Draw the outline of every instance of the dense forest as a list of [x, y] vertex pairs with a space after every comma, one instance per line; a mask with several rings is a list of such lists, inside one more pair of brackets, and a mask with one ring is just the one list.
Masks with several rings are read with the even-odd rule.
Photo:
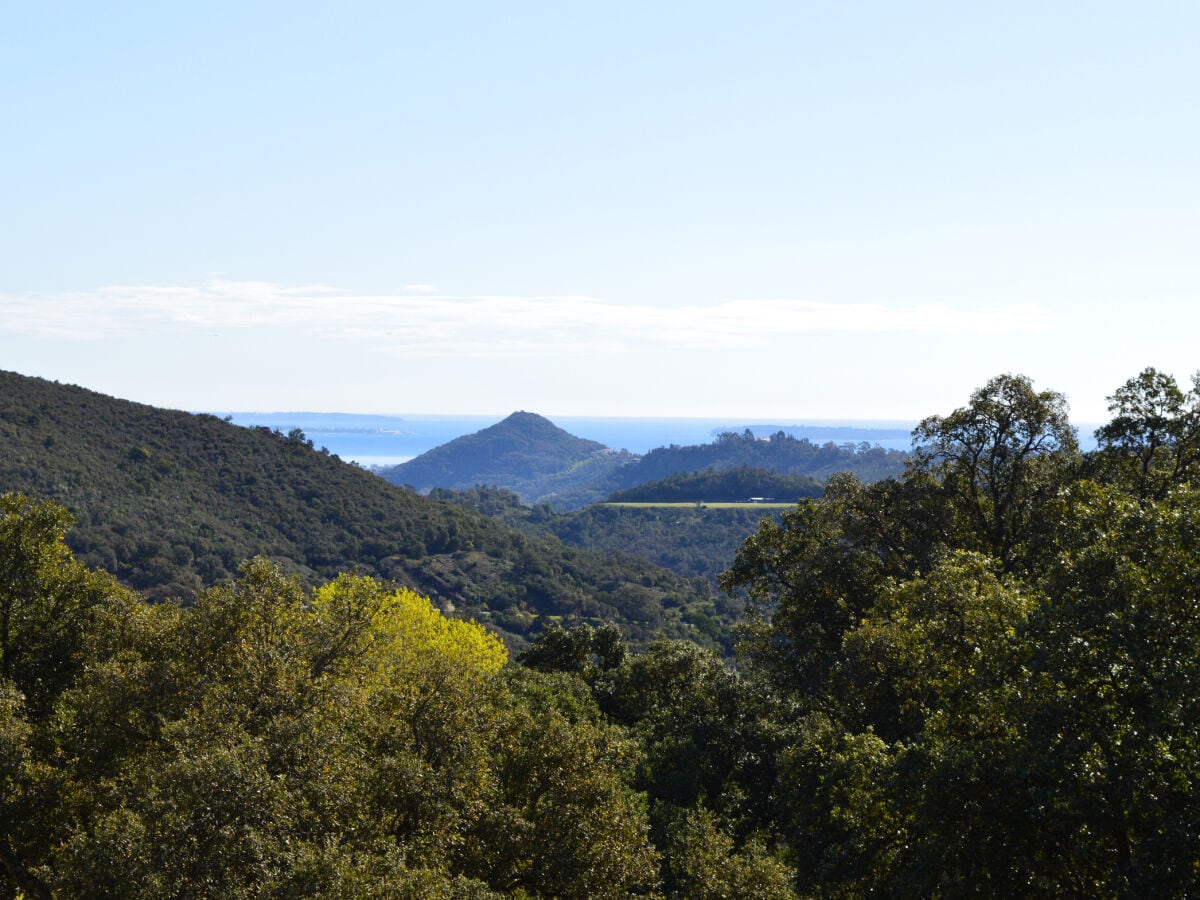
[[561, 507], [574, 508], [601, 498], [602, 492], [594, 485], [604, 480], [616, 469], [636, 459], [631, 453], [610, 450], [597, 442], [576, 437], [536, 414], [520, 411], [481, 431], [454, 439], [403, 464], [379, 468], [378, 473], [387, 481], [425, 492], [433, 488], [466, 489], [479, 485], [498, 486], [514, 492], [528, 505], [550, 501]]
[[0, 513], [0, 896], [709, 897], [1194, 896], [1200, 883], [1200, 380], [1189, 390], [1150, 368], [1116, 390], [1095, 452], [1080, 453], [1063, 397], [1014, 374], [995, 377], [952, 414], [927, 418], [916, 430], [920, 449], [901, 476], [868, 484], [846, 474], [759, 529], [739, 550], [721, 582], [750, 605], [733, 665], [691, 641], [659, 640], [638, 651], [611, 625], [547, 626], [517, 658], [476, 624], [448, 619], [417, 593], [353, 574], [309, 586], [262, 559], [244, 565], [235, 580], [204, 590], [193, 605], [151, 604], [76, 560], [63, 539], [70, 517], [60, 506], [6, 495]]
[[[515, 492], [527, 506], [547, 502], [560, 511], [577, 509], [647, 483], [656, 483], [656, 490], [679, 490], [680, 484], [667, 482], [673, 478], [692, 479], [689, 488], [709, 487], [722, 492], [722, 497], [695, 497], [715, 502], [734, 489], [739, 478], [753, 473], [730, 499], [741, 500], [758, 494], [749, 483], [772, 471], [775, 482], [758, 486], [780, 497], [794, 499], [820, 492], [816, 484], [839, 472], [850, 472], [867, 482], [901, 473], [909, 454], [864, 443], [818, 444], [780, 432], [758, 440], [751, 431], [721, 434], [712, 444], [660, 447], [641, 457], [575, 437], [536, 414], [519, 412], [477, 433], [460, 437], [402, 464], [378, 470], [390, 482], [424, 492], [434, 489], [469, 490], [475, 487], [497, 487]], [[739, 473], [723, 483], [710, 474], [733, 469]], [[697, 482], [707, 477], [712, 479], [706, 486]]]
[[406, 585], [433, 599], [440, 608], [485, 622], [519, 649], [548, 621], [615, 622], [641, 646], [658, 634], [709, 641], [688, 619], [731, 625], [734, 608], [703, 582], [685, 579], [628, 554], [598, 553], [565, 546], [548, 533], [533, 537], [464, 507], [421, 497], [312, 447], [302, 433], [240, 428], [213, 417], [158, 409], [35, 378], [0, 372], [0, 488], [64, 504], [78, 521], [67, 539], [84, 564], [104, 569], [152, 599], [195, 599], [204, 589], [233, 577], [244, 559], [262, 555], [312, 585], [349, 570]]
[[608, 498], [610, 502], [644, 502], [661, 503], [684, 502], [746, 502], [752, 498], [793, 503], [802, 497], [817, 497], [823, 492], [823, 484], [815, 479], [804, 475], [790, 475], [760, 467], [737, 466], [718, 470], [710, 469], [700, 472], [682, 472], [615, 492]]
[[[567, 546], [602, 552], [630, 554], [650, 561], [686, 578], [705, 578], [715, 586], [718, 575], [728, 567], [740, 545], [755, 532], [762, 519], [781, 516], [781, 508], [747, 503], [735, 507], [695, 504], [685, 507], [634, 507], [595, 503], [577, 510], [559, 511], [547, 504], [526, 507], [515, 493], [496, 488], [478, 487], [461, 492], [435, 488], [429, 496], [470, 507], [534, 536], [554, 536]], [[702, 622], [690, 612], [687, 621]], [[728, 642], [733, 634], [727, 630], [723, 639]], [[718, 604], [729, 602], [720, 594]]]
[[848, 472], [863, 481], [873, 481], [896, 476], [903, 472], [909, 453], [866, 444], [837, 444], [830, 442], [818, 445], [805, 438], [797, 438], [780, 431], [766, 438], [758, 438], [748, 429], [741, 433], [725, 432], [710, 444], [661, 447], [651, 451], [636, 462], [616, 470], [604, 483], [610, 492], [664, 479], [677, 474], [737, 468], [765, 469], [782, 474], [806, 477], [822, 481], [837, 473]]

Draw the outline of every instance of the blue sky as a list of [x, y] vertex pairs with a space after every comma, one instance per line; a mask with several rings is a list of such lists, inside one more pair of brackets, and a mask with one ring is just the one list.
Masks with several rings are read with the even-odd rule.
[[1016, 371], [1067, 394], [1077, 421], [1104, 420], [1106, 394], [1150, 364], [1186, 380], [1200, 365], [1200, 121], [1193, 110], [1200, 83], [1200, 7], [1183, 3], [844, 3], [0, 3], [0, 368], [76, 383], [119, 396], [176, 408], [504, 414], [519, 407], [547, 414], [912, 419], [954, 408], [994, 373]]

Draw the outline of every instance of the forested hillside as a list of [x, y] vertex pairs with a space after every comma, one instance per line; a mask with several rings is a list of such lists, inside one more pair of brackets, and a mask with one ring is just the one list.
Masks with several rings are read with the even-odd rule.
[[610, 492], [664, 479], [677, 474], [744, 467], [770, 470], [782, 474], [806, 477], [822, 481], [837, 473], [847, 472], [864, 481], [873, 481], [896, 476], [903, 472], [908, 453], [865, 444], [818, 444], [780, 432], [761, 440], [748, 430], [740, 434], [729, 432], [722, 434], [712, 444], [660, 447], [613, 473], [606, 483]]
[[[689, 578], [703, 577], [715, 585], [718, 575], [730, 566], [740, 545], [755, 532], [763, 518], [780, 518], [781, 509], [751, 504], [728, 507], [689, 506], [685, 507], [634, 507], [594, 504], [576, 510], [558, 511], [546, 504], [528, 508], [514, 493], [495, 488], [476, 488], [465, 491], [434, 490], [431, 496], [476, 509], [533, 535], [552, 535], [568, 545], [582, 549], [635, 555]], [[716, 599], [720, 622], [733, 615], [736, 606], [722, 594]], [[703, 619], [690, 614], [689, 621], [709, 627]]]
[[613, 493], [608, 499], [612, 502], [647, 502], [662, 503], [685, 502], [746, 502], [752, 498], [776, 500], [782, 502], [794, 502], [803, 497], [817, 497], [823, 492], [823, 484], [810, 477], [784, 474], [760, 467], [739, 466], [732, 468], [681, 473]]
[[820, 896], [1193, 896], [1200, 885], [1200, 545], [1200, 379], [1186, 392], [1169, 377], [1147, 369], [1110, 396], [1113, 420], [1098, 432], [1099, 450], [1081, 455], [1062, 394], [1035, 390], [1025, 377], [1006, 375], [991, 380], [961, 409], [925, 420], [916, 432], [923, 449], [905, 478], [868, 485], [842, 476], [819, 501], [804, 503], [748, 540], [723, 584], [747, 598], [759, 613], [738, 651], [749, 672], [785, 700], [792, 731], [782, 743], [770, 816], [789, 849], [802, 893]]
[[[0, 505], [0, 896], [277, 897], [757, 897], [1194, 897], [1200, 881], [1200, 393], [1150, 369], [1116, 390], [1097, 452], [1080, 453], [1062, 396], [1011, 374], [991, 380], [962, 408], [919, 425], [922, 450], [902, 477], [870, 484], [839, 475], [823, 493], [760, 525], [722, 580], [753, 608], [733, 665], [691, 642], [666, 640], [632, 651], [614, 626], [546, 627], [513, 666], [500, 642], [477, 625], [448, 620], [420, 596], [357, 575], [307, 588], [260, 559], [189, 607], [148, 603], [74, 560], [62, 537], [70, 519], [61, 508], [10, 495]], [[508, 503], [502, 494], [479, 494], [479, 505]]]
[[[811, 496], [817, 483], [838, 472], [849, 472], [868, 482], [900, 474], [909, 454], [866, 444], [815, 444], [780, 431], [769, 438], [756, 439], [752, 432], [722, 434], [712, 444], [660, 447], [642, 457], [606, 449], [598, 443], [577, 438], [534, 413], [517, 412], [493, 426], [449, 442], [403, 464], [377, 470], [386, 480], [424, 492], [437, 488], [463, 491], [479, 486], [501, 488], [515, 492], [528, 506], [547, 501], [559, 509], [576, 509], [620, 491], [675, 477], [696, 478], [698, 473], [733, 469], [760, 477], [764, 471], [795, 478], [798, 482], [780, 482], [770, 492], [792, 497]], [[714, 481], [710, 486], [723, 492], [733, 489], [733, 482], [719, 485]], [[732, 498], [741, 501], [756, 491]], [[713, 501], [724, 497], [700, 497]]]
[[593, 485], [633, 458], [630, 454], [607, 449], [600, 443], [575, 437], [541, 416], [526, 412], [516, 412], [500, 422], [473, 434], [462, 436], [400, 465], [380, 468], [377, 472], [391, 483], [410, 486], [421, 492], [434, 488], [466, 489], [477, 485], [500, 486], [517, 493], [525, 503], [552, 502], [562, 506], [579, 506], [599, 496]]
[[559, 678], [503, 669], [508, 656], [501, 642], [478, 625], [444, 619], [422, 596], [349, 575], [309, 591], [262, 560], [246, 567], [235, 583], [206, 591], [191, 608], [145, 602], [74, 560], [60, 538], [69, 518], [62, 509], [9, 495], [0, 498], [0, 740], [0, 896], [48, 899], [52, 897], [376, 897], [625, 896], [655, 887], [660, 857], [651, 842], [645, 804], [626, 782], [630, 739]]
[[117, 400], [87, 390], [0, 372], [0, 489], [63, 503], [79, 521], [67, 539], [85, 563], [103, 568], [149, 597], [194, 599], [204, 587], [231, 577], [244, 560], [261, 554], [311, 583], [353, 570], [412, 586], [447, 608], [486, 622], [519, 646], [550, 617], [619, 623], [641, 642], [658, 633], [708, 640], [683, 618], [703, 615], [730, 624], [710, 589], [635, 558], [575, 550], [552, 538], [534, 538], [460, 506], [436, 502], [391, 485], [367, 472], [314, 449], [302, 434], [238, 428], [216, 418], [164, 410]]

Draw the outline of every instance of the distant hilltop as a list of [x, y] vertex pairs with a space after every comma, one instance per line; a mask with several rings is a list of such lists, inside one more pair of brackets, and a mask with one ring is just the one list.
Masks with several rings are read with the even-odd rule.
[[573, 495], [590, 484], [601, 481], [622, 466], [636, 459], [634, 455], [607, 447], [603, 444], [574, 436], [534, 412], [517, 411], [500, 422], [472, 434], [462, 436], [422, 454], [409, 462], [379, 469], [379, 474], [392, 483], [411, 486], [419, 491], [427, 491], [433, 488], [466, 489], [479, 485], [500, 486], [516, 492], [524, 501], [532, 503]]
[[714, 428], [711, 433], [714, 438], [725, 432], [740, 432], [748, 428], [758, 438], [782, 432], [794, 438], [804, 438], [816, 442], [860, 442], [879, 443], [886, 446], [898, 440], [908, 446], [915, 424], [890, 423], [886, 425], [849, 424], [817, 425], [795, 424], [791, 425], [757, 424], [725, 428]]
[[837, 472], [848, 471], [867, 481], [894, 476], [902, 472], [908, 453], [875, 445], [816, 443], [806, 437], [794, 437], [781, 428], [763, 439], [750, 431], [721, 433], [710, 443], [656, 448], [643, 456], [615, 450], [600, 443], [576, 437], [538, 414], [521, 411], [475, 433], [458, 437], [403, 464], [377, 469], [386, 480], [424, 492], [437, 488], [465, 490], [478, 486], [498, 487], [513, 491], [527, 504], [546, 502], [565, 508], [575, 508], [647, 482], [660, 481], [679, 474], [740, 468], [822, 481]]
[[[642, 559], [565, 546], [551, 535], [529, 535], [477, 511], [413, 494], [320, 450], [299, 428], [239, 427], [216, 416], [161, 409], [10, 372], [0, 372], [0, 490], [63, 504], [79, 522], [66, 536], [66, 542], [85, 565], [104, 569], [149, 599], [194, 601], [206, 588], [232, 579], [246, 559], [265, 556], [285, 572], [313, 585], [349, 570], [417, 589], [446, 611], [487, 624], [515, 650], [524, 646], [549, 622], [617, 623], [629, 639], [644, 644], [659, 636], [685, 637], [716, 646], [734, 611], [716, 608], [713, 591]], [[519, 435], [538, 431], [537, 417], [517, 417]]]

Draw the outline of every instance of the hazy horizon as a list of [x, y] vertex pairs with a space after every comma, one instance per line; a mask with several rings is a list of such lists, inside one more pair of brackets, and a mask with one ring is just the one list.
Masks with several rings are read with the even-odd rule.
[[[407, 414], [390, 415], [292, 411], [206, 411], [245, 427], [264, 426], [281, 430], [301, 429], [316, 447], [324, 447], [344, 459], [370, 467], [400, 464], [459, 437], [480, 431], [506, 418], [510, 414], [464, 416]], [[896, 450], [911, 450], [911, 432], [916, 422], [882, 422], [867, 420], [823, 420], [789, 421], [782, 417], [766, 421], [734, 417], [707, 418], [542, 416], [575, 436], [597, 441], [613, 449], [645, 454], [656, 447], [712, 443], [722, 431], [741, 432], [749, 427], [760, 438], [779, 430], [819, 443], [856, 444], [864, 442]], [[1093, 424], [1077, 424], [1082, 448], [1094, 448]]]
[[748, 4], [462, 4], [424, 7], [214, 2], [198, 7], [136, 2], [114, 6], [72, 3], [11, 8], [0, 41], [0, 95], [12, 139], [0, 144], [0, 361], [7, 368], [170, 408], [416, 410], [429, 414], [522, 409], [601, 416], [916, 420], [955, 409], [993, 375], [1015, 371], [1066, 395], [1079, 420], [1103, 421], [1107, 395], [1149, 365], [1186, 380], [1198, 367], [1200, 214], [1200, 126], [1186, 113], [1200, 77], [1200, 7], [1102, 2], [1071, 8], [1023, 1], [992, 7], [946, 3]]

